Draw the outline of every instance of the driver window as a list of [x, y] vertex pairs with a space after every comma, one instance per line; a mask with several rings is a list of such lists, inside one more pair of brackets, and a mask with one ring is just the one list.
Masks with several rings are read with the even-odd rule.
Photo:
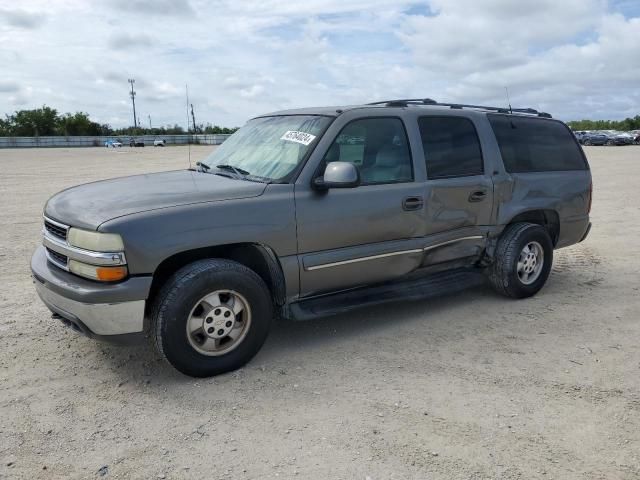
[[413, 172], [407, 137], [402, 121], [397, 118], [368, 118], [370, 119], [355, 120], [344, 127], [327, 152], [324, 159], [325, 165], [330, 162], [340, 161], [352, 163], [359, 169], [363, 185], [408, 182], [413, 180]]

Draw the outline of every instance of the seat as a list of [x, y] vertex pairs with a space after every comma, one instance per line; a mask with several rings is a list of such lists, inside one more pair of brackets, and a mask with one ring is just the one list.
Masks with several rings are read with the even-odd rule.
[[381, 183], [411, 180], [411, 170], [410, 159], [407, 153], [406, 147], [398, 146], [391, 144], [380, 148], [376, 155], [375, 163], [368, 167], [362, 168], [362, 178], [364, 183]]

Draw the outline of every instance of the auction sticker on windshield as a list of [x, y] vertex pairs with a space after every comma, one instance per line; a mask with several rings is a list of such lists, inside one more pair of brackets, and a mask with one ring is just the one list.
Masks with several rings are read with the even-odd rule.
[[308, 133], [297, 131], [287, 131], [281, 138], [281, 140], [289, 141], [301, 144], [307, 146], [316, 138], [316, 136]]

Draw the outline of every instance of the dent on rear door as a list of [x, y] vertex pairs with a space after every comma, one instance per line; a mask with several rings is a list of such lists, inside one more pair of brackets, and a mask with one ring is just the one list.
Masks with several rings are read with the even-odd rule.
[[[425, 245], [427, 249], [423, 265], [431, 265], [451, 260], [479, 255], [484, 247], [486, 240], [486, 234], [489, 228], [493, 203], [493, 186], [490, 178], [482, 176], [427, 181], [426, 216], [426, 232]], [[473, 194], [480, 191], [485, 192], [484, 198], [480, 201], [469, 200]]]

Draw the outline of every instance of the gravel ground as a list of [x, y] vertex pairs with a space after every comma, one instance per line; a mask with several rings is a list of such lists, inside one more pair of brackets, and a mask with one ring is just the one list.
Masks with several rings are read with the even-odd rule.
[[[81, 337], [52, 320], [34, 292], [28, 267], [30, 255], [40, 240], [41, 208], [49, 196], [67, 186], [108, 177], [187, 167], [185, 147], [108, 150], [103, 148], [0, 150], [0, 275], [0, 478], [215, 478], [422, 479], [552, 479], [639, 479], [640, 473], [640, 211], [637, 182], [640, 177], [640, 147], [588, 147], [595, 188], [592, 233], [585, 243], [558, 251], [548, 284], [537, 297], [518, 301], [501, 298], [484, 286], [435, 300], [365, 309], [356, 313], [304, 323], [278, 322], [259, 355], [241, 371], [206, 380], [188, 379], [164, 364], [149, 347], [113, 347]], [[212, 147], [192, 148], [193, 161], [203, 157]]]

